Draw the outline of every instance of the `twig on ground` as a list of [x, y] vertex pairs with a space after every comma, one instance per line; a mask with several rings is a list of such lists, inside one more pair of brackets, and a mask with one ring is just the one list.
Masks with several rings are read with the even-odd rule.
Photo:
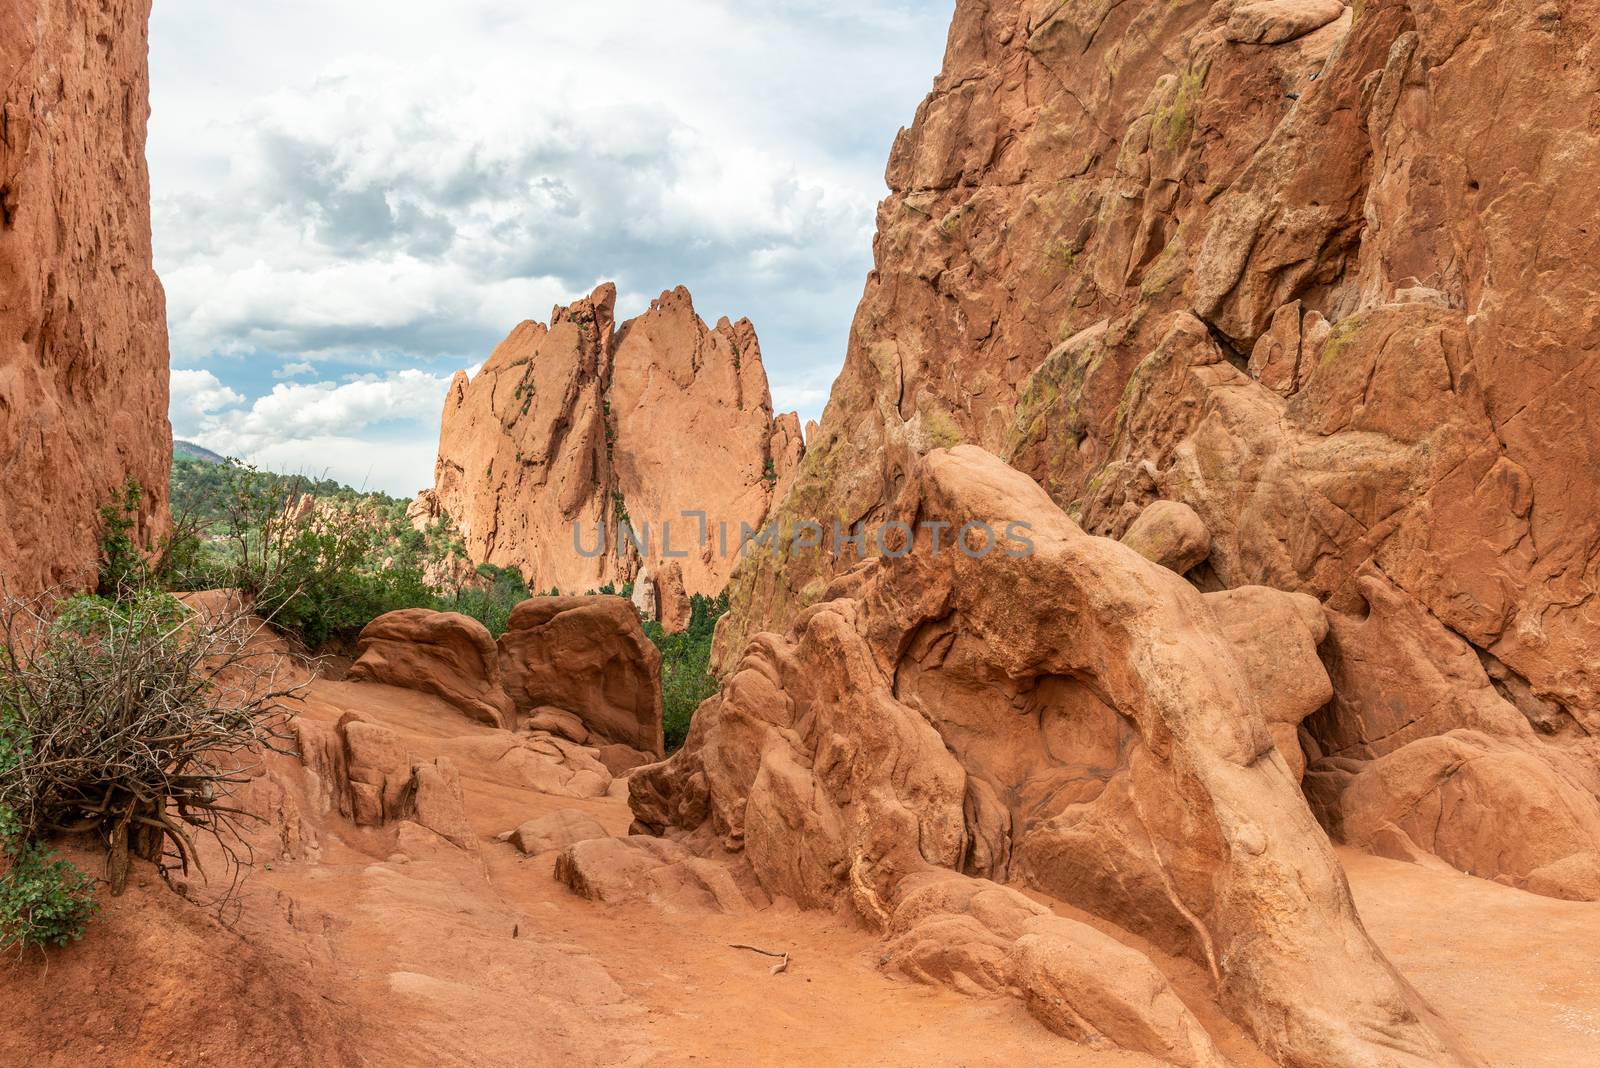
[[781, 959], [779, 963], [772, 966], [770, 974], [777, 975], [787, 971], [790, 961], [790, 954], [786, 951], [779, 952], [767, 950], [747, 944], [729, 944], [730, 948], [745, 950], [757, 953], [762, 955]]

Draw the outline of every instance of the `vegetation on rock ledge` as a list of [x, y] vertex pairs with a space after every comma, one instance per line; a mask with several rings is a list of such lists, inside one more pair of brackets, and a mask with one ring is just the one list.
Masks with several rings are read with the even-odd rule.
[[680, 633], [667, 633], [659, 623], [650, 620], [644, 624], [646, 633], [662, 653], [663, 731], [668, 752], [679, 749], [686, 740], [693, 714], [702, 702], [717, 692], [719, 683], [710, 670], [711, 649], [716, 622], [729, 609], [729, 596], [726, 591], [714, 598], [697, 594], [691, 597], [691, 617], [688, 627]]

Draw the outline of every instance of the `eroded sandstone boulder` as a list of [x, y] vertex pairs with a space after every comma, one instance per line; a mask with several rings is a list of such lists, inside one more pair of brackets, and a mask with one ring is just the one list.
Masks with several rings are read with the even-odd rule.
[[508, 784], [556, 796], [590, 799], [606, 796], [613, 788], [613, 777], [596, 749], [575, 743], [556, 735], [538, 732], [525, 736], [505, 733], [454, 739], [448, 748], [464, 757], [474, 761], [492, 776]]
[[1307, 764], [1300, 739], [1301, 724], [1327, 704], [1334, 690], [1320, 659], [1320, 648], [1329, 630], [1326, 614], [1317, 599], [1303, 594], [1287, 594], [1264, 587], [1244, 587], [1204, 594], [1221, 631], [1232, 644], [1235, 660], [1249, 679], [1277, 749], [1296, 780], [1301, 777]]
[[[755, 636], [720, 693], [699, 708], [683, 751], [629, 780], [638, 824], [704, 849], [739, 853], [766, 891], [811, 907], [844, 907], [890, 932], [908, 880], [944, 869], [980, 878], [1022, 881], [1202, 964], [1215, 979], [1218, 997], [1272, 1057], [1291, 1065], [1472, 1064], [1361, 930], [1336, 858], [1304, 801], [1267, 717], [1302, 717], [1328, 689], [1315, 648], [1326, 627], [1315, 600], [1264, 590], [1252, 594], [1293, 636], [1276, 679], [1250, 670], [1272, 652], [1239, 632], [1240, 603], [1209, 599], [1177, 575], [1117, 543], [1086, 535], [1029, 479], [978, 448], [930, 452], [893, 502], [895, 518], [1028, 524], [1032, 552], [1010, 539], [982, 558], [933, 549], [925, 527], [906, 555], [866, 563], [841, 576], [787, 633]], [[1089, 989], [1081, 974], [1038, 972], [1058, 949], [1022, 946], [991, 930], [992, 940], [957, 969], [978, 985], [1021, 974], [1059, 999], [1105, 997], [1095, 1010], [1129, 1024], [1120, 1040], [1143, 1046], [1191, 1033], [1158, 985]], [[1136, 1025], [1115, 1006], [1120, 997], [1156, 1012]], [[1194, 1042], [1188, 1055], [1203, 1063], [1205, 1044]]]
[[663, 751], [660, 654], [643, 630], [636, 612], [628, 602], [614, 596], [532, 598], [513, 609], [505, 634], [499, 639], [499, 656], [504, 686], [519, 714], [547, 705], [575, 714], [594, 738], [660, 756]]
[[1192, 508], [1178, 502], [1157, 500], [1149, 504], [1119, 540], [1139, 554], [1180, 574], [1184, 574], [1204, 560], [1210, 551], [1210, 536], [1202, 520]]
[[534, 709], [522, 722], [522, 728], [531, 731], [541, 731], [559, 736], [580, 745], [589, 742], [589, 731], [580, 717], [570, 712], [551, 706], [542, 706]]
[[353, 681], [373, 681], [435, 694], [474, 719], [492, 726], [510, 728], [514, 721], [513, 705], [502, 687], [498, 647], [483, 624], [465, 615], [421, 609], [406, 609], [382, 615], [363, 628], [358, 641], [358, 658], [346, 677]]
[[1331, 704], [1306, 722], [1308, 742], [1315, 750], [1307, 788], [1330, 828], [1350, 843], [1405, 860], [1432, 855], [1466, 872], [1551, 896], [1600, 901], [1600, 749], [1578, 722], [1524, 690], [1490, 657], [1483, 657], [1372, 566], [1358, 576], [1365, 614], [1331, 613], [1327, 657], [1334, 683]]
[[[1600, 901], [1600, 808], [1592, 791], [1581, 786], [1580, 769], [1560, 764], [1505, 740], [1464, 729], [1418, 739], [1358, 768], [1338, 800], [1341, 831], [1347, 841], [1399, 859], [1414, 860], [1423, 855], [1434, 856], [1465, 872], [1549, 895], [1580, 900]], [[1523, 829], [1516, 836], [1504, 833], [1507, 822]]]
[[476, 838], [465, 819], [459, 773], [447, 756], [428, 761], [413, 759], [393, 729], [366, 721], [354, 712], [344, 714], [332, 727], [297, 718], [292, 720], [300, 758], [310, 776], [320, 812], [336, 812], [360, 827], [379, 827], [410, 822], [464, 850], [475, 848]]
[[677, 560], [665, 562], [657, 577], [658, 609], [655, 618], [668, 633], [679, 633], [687, 628], [691, 620], [692, 606], [689, 587], [686, 581], [682, 567]]
[[674, 842], [650, 837], [604, 838], [582, 840], [564, 849], [555, 862], [555, 877], [581, 897], [608, 904], [648, 901], [667, 910], [734, 913], [748, 910], [752, 905], [725, 866], [697, 856]]
[[952, 872], [932, 872], [903, 879], [888, 929], [887, 966], [922, 982], [947, 984], [969, 994], [1016, 990], [1036, 1017], [1051, 1030], [1092, 1047], [1126, 1049], [1149, 1054], [1171, 1064], [1203, 1068], [1225, 1065], [1209, 1036], [1147, 957], [1085, 924], [1065, 919], [1013, 889]]
[[579, 842], [609, 837], [609, 832], [590, 814], [576, 809], [563, 809], [525, 822], [501, 838], [512, 843], [520, 852], [529, 855], [564, 849]]

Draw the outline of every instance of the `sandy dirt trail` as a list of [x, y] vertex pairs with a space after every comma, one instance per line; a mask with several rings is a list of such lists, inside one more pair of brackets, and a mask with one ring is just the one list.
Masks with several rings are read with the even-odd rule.
[[[18, 1025], [0, 1032], [0, 1063], [449, 1065], [573, 1068], [696, 1065], [960, 1066], [1053, 1064], [1076, 1068], [1151, 1068], [1150, 1057], [1078, 1046], [1044, 1030], [1015, 999], [973, 999], [888, 975], [877, 936], [848, 920], [785, 905], [733, 915], [649, 905], [604, 905], [577, 898], [552, 876], [555, 853], [527, 857], [495, 836], [545, 812], [586, 810], [614, 834], [625, 834], [632, 817], [621, 797], [579, 800], [532, 791], [484, 759], [469, 743], [490, 733], [431, 697], [386, 686], [317, 681], [303, 715], [328, 724], [350, 711], [397, 731], [415, 757], [449, 756], [461, 770], [466, 815], [479, 840], [475, 852], [411, 841], [402, 853], [392, 828], [360, 830], [334, 817], [317, 824], [318, 859], [257, 865], [227, 928], [151, 880], [108, 906], [106, 919], [87, 941], [56, 956], [47, 970], [20, 964], [0, 972], [0, 994], [13, 999]], [[1460, 874], [1341, 851], [1366, 925], [1408, 979], [1497, 1068], [1571, 1068], [1600, 1061], [1600, 905], [1546, 899]], [[1156, 960], [1238, 1068], [1272, 1065], [1209, 1001], [1198, 968], [1157, 956]], [[771, 974], [772, 959], [729, 944], [735, 942], [792, 954], [787, 972]]]
[[[666, 911], [647, 904], [608, 906], [579, 899], [553, 878], [554, 852], [528, 858], [494, 836], [536, 816], [563, 808], [590, 812], [611, 832], [625, 835], [632, 816], [621, 798], [582, 800], [539, 793], [509, 781], [452, 740], [492, 732], [468, 723], [430, 697], [384, 686], [318, 682], [308, 700], [307, 717], [331, 723], [348, 710], [397, 730], [417, 757], [446, 752], [462, 771], [466, 814], [482, 840], [477, 858], [447, 846], [404, 862], [377, 860], [366, 832], [325, 836], [320, 864], [279, 866], [253, 877], [342, 919], [334, 955], [352, 975], [347, 1015], [362, 1022], [365, 1044], [379, 1063], [545, 1065], [986, 1065], [1047, 1063], [1098, 1068], [1142, 1068], [1160, 1063], [1144, 1056], [1083, 1048], [1048, 1033], [1011, 999], [979, 1000], [889, 977], [878, 970], [881, 949], [875, 935], [840, 918], [780, 906], [741, 915]], [[771, 975], [772, 959], [731, 946], [737, 942], [792, 954], [787, 972]]]

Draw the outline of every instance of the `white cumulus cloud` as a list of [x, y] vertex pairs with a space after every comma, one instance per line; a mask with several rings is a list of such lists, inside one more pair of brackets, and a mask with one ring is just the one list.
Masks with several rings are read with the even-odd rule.
[[201, 369], [175, 369], [171, 371], [170, 388], [170, 413], [175, 435], [181, 437], [197, 428], [211, 413], [240, 404], [245, 400], [243, 395], [223, 384], [212, 371]]
[[[378, 18], [363, 0], [281, 0], [270, 5], [161, 0], [151, 19], [152, 112], [149, 139], [156, 262], [166, 287], [173, 362], [184, 369], [204, 364], [240, 393], [215, 429], [259, 450], [330, 433], [375, 442], [381, 424], [331, 426], [322, 413], [404, 408], [421, 381], [392, 376], [401, 368], [465, 366], [481, 360], [515, 324], [616, 281], [621, 315], [637, 314], [661, 291], [685, 283], [705, 318], [750, 316], [774, 380], [798, 383], [785, 400], [813, 418], [842, 359], [853, 309], [871, 262], [871, 237], [888, 149], [936, 74], [954, 0], [617, 0], [601, 7], [536, 0], [390, 0]], [[357, 367], [380, 371], [382, 387], [338, 394], [304, 380]], [[174, 407], [174, 421], [187, 427], [224, 404], [212, 395], [209, 409]]]
[[441, 411], [450, 376], [408, 369], [381, 375], [362, 375], [345, 382], [278, 383], [266, 394], [251, 401], [219, 384], [210, 371], [173, 371], [174, 411], [182, 389], [189, 418], [176, 426], [179, 434], [215, 451], [274, 469], [327, 475], [351, 484], [407, 496], [423, 486], [431, 473]]

